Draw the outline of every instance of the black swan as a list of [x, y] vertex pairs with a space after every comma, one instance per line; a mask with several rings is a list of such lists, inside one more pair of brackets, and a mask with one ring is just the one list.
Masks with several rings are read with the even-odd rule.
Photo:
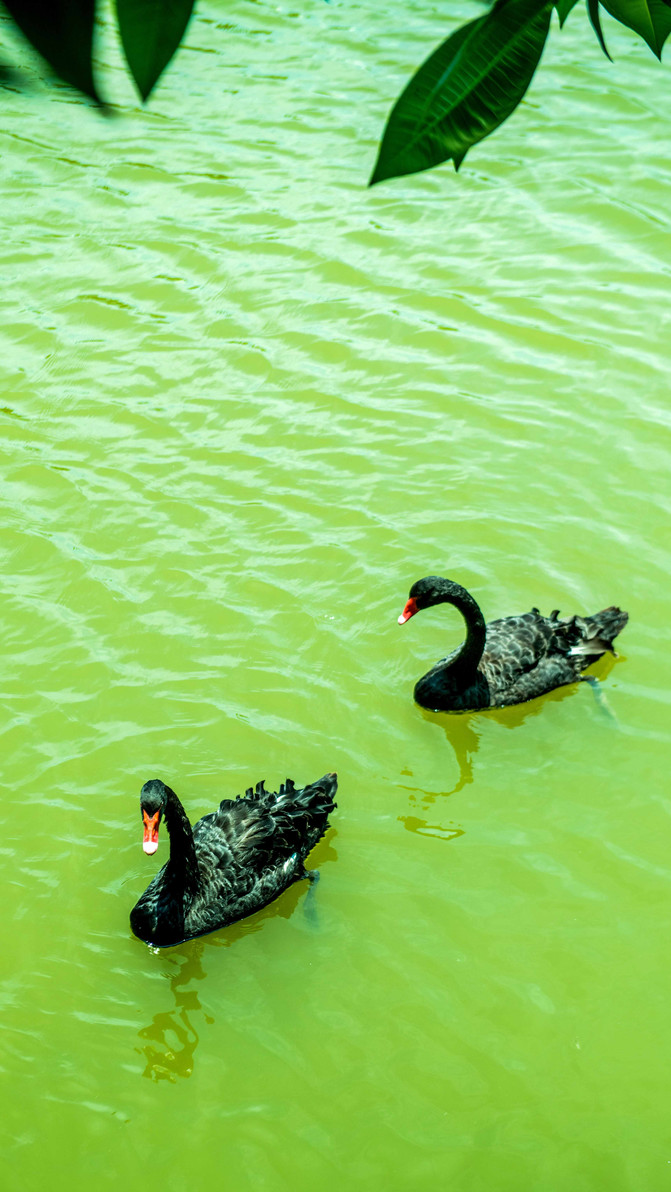
[[535, 698], [558, 687], [582, 680], [581, 672], [607, 651], [614, 652], [612, 642], [628, 621], [628, 613], [612, 606], [587, 617], [576, 616], [560, 621], [558, 609], [545, 618], [536, 608], [525, 614], [498, 619], [486, 624], [478, 604], [464, 587], [446, 578], [430, 576], [418, 581], [411, 587], [408, 600], [398, 621], [401, 625], [422, 609], [445, 602], [455, 606], [466, 621], [467, 635], [461, 646], [436, 664], [415, 686], [414, 699], [424, 708], [440, 711], [472, 711], [521, 703]]
[[129, 924], [137, 937], [156, 946], [173, 945], [232, 923], [264, 907], [294, 882], [312, 876], [304, 867], [305, 858], [327, 829], [329, 813], [336, 807], [337, 774], [330, 773], [299, 790], [289, 778], [278, 793], [267, 792], [262, 781], [234, 800], [223, 799], [218, 810], [201, 818], [193, 829], [176, 793], [157, 778], [145, 783], [141, 791], [141, 811], [144, 829], [143, 848], [149, 855], [157, 850], [159, 825], [163, 818], [170, 840], [170, 857], [132, 909]]

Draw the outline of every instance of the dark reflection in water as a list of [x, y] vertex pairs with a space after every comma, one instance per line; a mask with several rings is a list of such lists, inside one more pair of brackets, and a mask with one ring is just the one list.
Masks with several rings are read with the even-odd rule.
[[[27, 80], [9, 63], [5, 60], [0, 60], [0, 86], [6, 89], [14, 90], [18, 90], [21, 86], [26, 84]], [[29, 80], [27, 86], [30, 87]]]
[[[190, 1077], [194, 1067], [194, 1055], [200, 1040], [201, 1022], [210, 1026], [215, 1020], [203, 1011], [195, 983], [206, 978], [204, 963], [208, 948], [229, 948], [244, 936], [261, 931], [267, 920], [279, 916], [290, 919], [301, 905], [306, 927], [310, 930], [319, 930], [318, 894], [319, 884], [302, 881], [293, 885], [269, 905], [251, 916], [229, 927], [171, 948], [150, 949], [164, 965], [175, 1004], [171, 1010], [156, 1012], [150, 1024], [138, 1032], [142, 1046], [135, 1049], [144, 1058], [145, 1066], [142, 1075], [155, 1081], [166, 1080], [174, 1082], [180, 1077]], [[337, 859], [337, 853], [331, 843], [337, 833], [330, 828], [325, 837], [310, 854], [309, 867], [318, 870], [325, 862]]]
[[[435, 792], [413, 791], [408, 798], [411, 804], [420, 804], [420, 810], [425, 811], [438, 799], [443, 799], [461, 791], [474, 780], [474, 756], [478, 751], [482, 735], [488, 722], [494, 721], [503, 727], [511, 729], [521, 726], [526, 720], [543, 712], [549, 703], [558, 703], [576, 695], [576, 685], [572, 684], [555, 690], [527, 703], [505, 708], [498, 708], [472, 713], [441, 713], [418, 709], [423, 718], [441, 728], [456, 758], [459, 774], [456, 784], [450, 789]], [[601, 683], [617, 663], [616, 657], [608, 654], [590, 669], [588, 680], [593, 690], [601, 714], [612, 724], [618, 724]], [[456, 825], [445, 826], [429, 823], [428, 820], [414, 814], [398, 817], [407, 830], [423, 835], [437, 836], [447, 840], [455, 839], [464, 834], [464, 830]]]
[[166, 1079], [174, 1082], [178, 1076], [187, 1077], [193, 1070], [195, 1050], [199, 1042], [199, 1034], [193, 1024], [190, 1016], [202, 1010], [196, 989], [189, 988], [192, 982], [201, 980], [206, 976], [201, 962], [205, 944], [199, 939], [170, 950], [170, 955], [166, 959], [166, 968], [169, 973], [171, 968], [170, 985], [175, 1001], [175, 1009], [156, 1013], [150, 1025], [139, 1030], [139, 1037], [144, 1045], [135, 1049], [144, 1057], [146, 1064], [142, 1075], [157, 1081]]
[[416, 816], [409, 815], [398, 817], [406, 829], [419, 835], [432, 836], [447, 840], [452, 840], [464, 835], [465, 830], [453, 824], [446, 826], [439, 824], [430, 823], [425, 819]]

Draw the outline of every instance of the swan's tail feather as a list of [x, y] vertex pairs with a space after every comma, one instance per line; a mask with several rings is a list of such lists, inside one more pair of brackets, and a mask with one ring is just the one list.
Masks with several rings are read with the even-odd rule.
[[289, 779], [281, 785], [278, 800], [287, 809], [293, 806], [298, 810], [304, 811], [315, 811], [322, 814], [328, 814], [336, 805], [333, 797], [337, 790], [337, 774], [329, 773], [302, 788], [297, 789], [293, 781]]
[[611, 642], [599, 637], [584, 639], [570, 649], [569, 653], [574, 656], [578, 655], [583, 656], [588, 656], [601, 655], [608, 651], [615, 653], [613, 646]]
[[628, 621], [628, 614], [614, 605], [591, 616], [583, 617], [577, 615], [565, 621], [558, 622], [555, 632], [555, 641], [560, 642], [560, 650], [570, 655], [595, 660], [607, 652], [615, 653], [613, 641]]
[[[628, 613], [615, 606], [611, 606], [591, 616], [584, 619], [587, 630], [587, 640], [584, 646], [589, 646], [598, 643], [598, 652], [603, 653], [609, 651], [615, 654], [613, 641], [627, 624], [628, 618]], [[590, 653], [586, 649], [584, 653]]]
[[336, 806], [334, 796], [337, 790], [337, 774], [330, 772], [318, 780], [302, 788], [297, 788], [291, 778], [282, 784], [278, 793], [260, 789], [262, 784], [257, 784], [256, 791], [249, 787], [244, 798], [221, 807], [231, 814], [229, 821], [235, 840], [236, 853], [242, 860], [254, 857], [254, 864], [274, 863], [278, 855], [306, 857], [328, 827], [328, 817]]
[[600, 635], [605, 637], [611, 640], [619, 634], [628, 621], [628, 613], [616, 606], [611, 606], [593, 615], [592, 617], [586, 618], [587, 622], [592, 624], [598, 628]]
[[298, 847], [305, 857], [327, 829], [329, 816], [336, 806], [334, 796], [337, 790], [337, 774], [330, 773], [302, 788], [296, 788], [294, 783], [289, 780], [282, 787], [272, 812], [275, 822], [275, 830], [286, 838], [286, 842], [289, 847]]

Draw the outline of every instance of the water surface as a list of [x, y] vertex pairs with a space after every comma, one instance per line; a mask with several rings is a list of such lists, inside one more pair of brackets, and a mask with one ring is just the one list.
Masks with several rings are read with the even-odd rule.
[[[118, 113], [106, 121], [66, 90], [3, 92], [2, 485], [3, 756], [2, 851], [5, 1163], [14, 1189], [159, 1189], [458, 1188], [460, 1192], [649, 1192], [671, 1186], [667, 940], [670, 896], [668, 767], [669, 407], [668, 69], [609, 23], [610, 66], [578, 10], [552, 41], [523, 109], [463, 164], [366, 190], [385, 113], [414, 66], [471, 8], [446, 19], [430, 2], [278, 5], [201, 3], [184, 47], [146, 111], [139, 108], [108, 33], [104, 82]], [[312, 908], [298, 886], [246, 923], [156, 954], [131, 936], [127, 913], [157, 868], [140, 850], [139, 788], [157, 774], [177, 789], [194, 819], [259, 779], [308, 781], [333, 768], [340, 773], [339, 810], [311, 862], [322, 871]], [[397, 626], [410, 583], [436, 571], [464, 582], [490, 618], [538, 606], [586, 613], [617, 602], [632, 614], [616, 661], [600, 664], [605, 707], [584, 683], [518, 709], [454, 718], [424, 712], [412, 703], [413, 681], [460, 639], [459, 615], [444, 607]]]

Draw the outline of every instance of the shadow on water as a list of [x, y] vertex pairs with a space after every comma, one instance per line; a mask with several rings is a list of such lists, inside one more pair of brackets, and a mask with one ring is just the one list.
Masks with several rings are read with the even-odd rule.
[[[474, 781], [474, 759], [488, 723], [494, 722], [505, 728], [512, 729], [519, 727], [527, 720], [543, 712], [549, 703], [559, 703], [576, 696], [578, 683], [556, 689], [530, 702], [505, 708], [497, 708], [471, 713], [441, 713], [418, 709], [423, 718], [441, 728], [454, 754], [459, 772], [458, 780], [451, 789], [432, 792], [412, 790], [409, 796], [410, 804], [420, 804], [420, 810], [425, 811], [438, 799], [443, 799], [459, 792]], [[606, 678], [619, 659], [609, 654], [592, 667], [585, 677], [594, 694], [600, 714], [613, 725], [617, 726], [617, 721], [608, 703], [601, 681]], [[453, 824], [447, 827], [430, 823], [416, 814], [398, 817], [408, 831], [449, 840], [455, 839], [464, 834], [464, 830]]]
[[[279, 917], [290, 919], [302, 904], [306, 931], [314, 931], [319, 929], [318, 908], [315, 901], [318, 884], [301, 881], [291, 886], [269, 905], [244, 920], [206, 936], [197, 938], [171, 948], [149, 950], [162, 962], [174, 1001], [174, 1008], [156, 1013], [150, 1023], [137, 1032], [142, 1046], [134, 1048], [146, 1061], [142, 1076], [155, 1081], [167, 1080], [175, 1083], [179, 1077], [186, 1078], [193, 1073], [195, 1052], [200, 1040], [201, 1024], [212, 1025], [215, 1019], [204, 1011], [198, 996], [197, 982], [204, 980], [207, 975], [204, 963], [209, 949], [229, 948], [244, 937], [261, 931], [267, 920]], [[337, 853], [330, 843], [337, 834], [335, 829], [330, 829], [310, 855], [310, 868], [315, 870], [326, 862], [337, 859]]]
[[26, 73], [21, 71], [16, 68], [3, 57], [0, 61], [0, 87], [6, 90], [17, 92], [32, 92], [36, 90], [33, 81]]

